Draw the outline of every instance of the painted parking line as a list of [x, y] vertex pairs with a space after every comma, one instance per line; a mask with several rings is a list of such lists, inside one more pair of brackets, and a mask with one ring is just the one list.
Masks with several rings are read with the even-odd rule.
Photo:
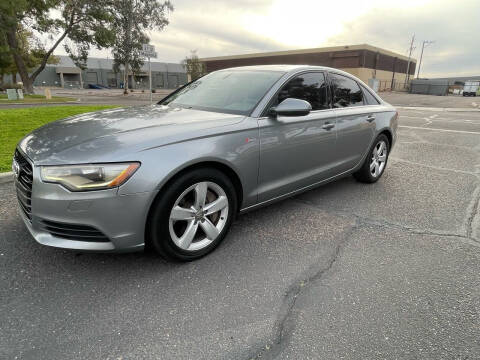
[[450, 118], [438, 117], [438, 115], [434, 117], [433, 116], [433, 115], [427, 118], [426, 117], [416, 116], [400, 115], [400, 119], [404, 118], [407, 119], [411, 119], [426, 120], [430, 121], [435, 120], [435, 122], [441, 121], [456, 122], [474, 123], [480, 124], [480, 119], [464, 119]]
[[467, 131], [457, 130], [442, 129], [434, 128], [418, 127], [410, 126], [406, 126], [400, 125], [397, 127], [401, 128], [416, 129], [432, 131], [445, 132], [458, 133], [469, 134], [473, 134], [480, 135], [480, 132]]

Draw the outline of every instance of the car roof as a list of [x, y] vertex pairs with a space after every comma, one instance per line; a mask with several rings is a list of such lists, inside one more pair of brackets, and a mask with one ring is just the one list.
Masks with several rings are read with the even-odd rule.
[[301, 65], [296, 65], [281, 64], [277, 65], [258, 65], [246, 66], [227, 68], [218, 71], [229, 70], [247, 70], [258, 71], [262, 70], [267, 71], [279, 71], [287, 73], [288, 72], [305, 69], [320, 70], [333, 70], [337, 71], [339, 70], [323, 66]]

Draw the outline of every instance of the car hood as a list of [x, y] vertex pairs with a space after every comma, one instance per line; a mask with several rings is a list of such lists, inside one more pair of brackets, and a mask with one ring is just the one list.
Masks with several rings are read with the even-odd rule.
[[243, 120], [244, 116], [172, 107], [160, 105], [143, 106], [113, 109], [79, 115], [50, 123], [33, 131], [20, 141], [19, 146], [24, 153], [37, 164], [44, 164], [77, 163], [99, 161], [116, 161], [128, 154], [150, 148], [210, 135], [227, 131], [226, 127], [233, 125]]

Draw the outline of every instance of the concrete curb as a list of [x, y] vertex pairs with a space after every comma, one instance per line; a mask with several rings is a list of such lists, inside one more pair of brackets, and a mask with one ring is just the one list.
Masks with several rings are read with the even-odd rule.
[[14, 176], [13, 172], [7, 172], [5, 173], [0, 173], [0, 184], [11, 182], [14, 180]]

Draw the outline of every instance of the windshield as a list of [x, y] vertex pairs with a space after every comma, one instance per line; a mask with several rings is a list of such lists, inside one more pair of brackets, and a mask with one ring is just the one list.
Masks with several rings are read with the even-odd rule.
[[248, 115], [254, 108], [270, 88], [283, 74], [283, 72], [269, 71], [239, 70], [225, 70], [211, 73], [191, 83], [177, 93], [173, 95], [161, 103], [182, 107], [244, 115]]

